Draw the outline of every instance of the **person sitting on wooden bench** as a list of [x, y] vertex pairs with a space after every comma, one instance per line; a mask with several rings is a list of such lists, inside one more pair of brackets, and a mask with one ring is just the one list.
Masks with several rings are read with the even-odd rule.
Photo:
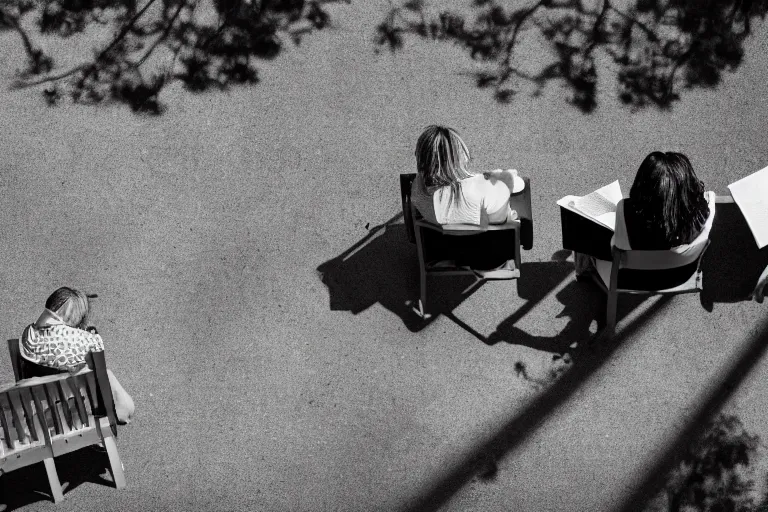
[[[24, 365], [23, 376], [28, 377], [44, 376], [65, 372], [76, 373], [86, 366], [86, 354], [90, 351], [104, 351], [102, 338], [93, 326], [89, 326], [89, 299], [83, 292], [66, 287], [58, 288], [47, 300], [44, 310], [37, 321], [24, 329], [20, 342], [19, 351]], [[117, 419], [121, 423], [129, 423], [135, 411], [133, 399], [120, 384], [110, 369], [107, 372], [112, 391]]]

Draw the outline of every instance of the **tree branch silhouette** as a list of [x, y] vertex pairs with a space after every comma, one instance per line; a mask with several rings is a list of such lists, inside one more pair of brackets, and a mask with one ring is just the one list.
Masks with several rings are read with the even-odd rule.
[[[467, 15], [428, 7], [424, 0], [410, 0], [401, 5], [393, 7], [377, 29], [377, 43], [395, 52], [402, 49], [403, 38], [408, 35], [454, 43], [466, 49], [471, 58], [483, 64], [482, 70], [473, 73], [478, 87], [492, 87], [497, 101], [508, 102], [519, 90], [517, 80], [522, 79], [535, 85], [534, 95], [540, 94], [548, 82], [555, 80], [564, 82], [572, 93], [570, 101], [586, 113], [597, 107], [598, 58], [615, 64], [619, 99], [635, 108], [653, 105], [662, 108], [670, 108], [682, 89], [717, 86], [724, 70], [734, 71], [740, 64], [744, 53], [743, 44], [755, 19], [764, 19], [768, 8], [768, 0], [710, 0], [704, 5], [698, 0], [598, 0], [589, 3], [582, 0], [539, 0], [514, 8], [512, 2], [500, 0], [474, 0]], [[518, 48], [526, 37], [534, 40], [538, 37], [546, 43], [533, 61], [549, 57], [549, 62], [537, 68], [519, 57]]]
[[[22, 41], [29, 63], [11, 86], [20, 88], [48, 85], [43, 92], [48, 104], [55, 105], [66, 93], [77, 103], [95, 104], [109, 101], [126, 102], [134, 111], [158, 114], [164, 110], [157, 96], [167, 84], [178, 80], [191, 92], [202, 92], [212, 88], [223, 89], [235, 84], [257, 83], [259, 79], [255, 60], [275, 58], [281, 51], [286, 37], [298, 45], [302, 36], [327, 27], [330, 19], [324, 7], [328, 4], [351, 0], [147, 0], [140, 4], [137, 0], [7, 0], [0, 4], [0, 22], [16, 30]], [[91, 23], [113, 28], [116, 35], [103, 47], [77, 65], [66, 69], [57, 69], [52, 56], [48, 55], [35, 43], [30, 25], [41, 34], [57, 36], [65, 49], [70, 38], [89, 37], [82, 34]], [[215, 26], [208, 20], [217, 19]]]

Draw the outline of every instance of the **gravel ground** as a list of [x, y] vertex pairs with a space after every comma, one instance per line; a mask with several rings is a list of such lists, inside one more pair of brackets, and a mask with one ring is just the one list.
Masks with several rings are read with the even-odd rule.
[[[761, 330], [766, 305], [718, 302], [707, 312], [695, 297], [622, 302], [624, 335], [614, 346], [581, 351], [601, 315], [601, 295], [573, 279], [571, 262], [561, 260], [558, 197], [586, 193], [617, 178], [626, 192], [643, 157], [652, 150], [684, 151], [709, 189], [724, 195], [727, 183], [765, 166], [768, 42], [763, 31], [748, 41], [744, 64], [714, 89], [685, 91], [671, 110], [645, 109], [634, 112], [619, 103], [609, 78], [600, 84], [599, 108], [587, 115], [567, 104], [568, 90], [552, 82], [539, 97], [522, 94], [505, 106], [465, 74], [473, 65], [458, 47], [409, 40], [401, 54], [374, 53], [373, 33], [389, 2], [379, 1], [333, 8], [335, 25], [264, 65], [260, 85], [195, 96], [174, 86], [162, 92], [168, 111], [158, 118], [136, 116], [122, 106], [46, 108], [37, 90], [9, 90], [8, 83], [21, 55], [13, 33], [0, 32], [0, 192], [4, 242], [0, 249], [6, 298], [0, 305], [6, 337], [15, 337], [37, 317], [48, 293], [65, 284], [96, 294], [95, 321], [108, 347], [108, 362], [137, 403], [136, 422], [121, 429], [118, 442], [129, 485], [122, 493], [100, 483], [99, 468], [73, 456], [60, 463], [62, 478], [75, 487], [56, 508], [43, 494], [47, 485], [41, 467], [5, 477], [5, 495], [24, 510], [392, 510], [443, 505], [446, 510], [606, 510], [626, 505], [713, 395]], [[460, 320], [498, 343], [487, 345], [443, 315], [425, 326], [412, 316], [407, 302], [417, 296], [415, 253], [396, 218], [400, 208], [398, 173], [414, 171], [414, 143], [424, 125], [443, 122], [458, 129], [471, 149], [475, 169], [514, 167], [532, 180], [536, 246], [525, 254], [520, 283], [489, 283], [463, 301], [455, 297], [462, 284], [435, 283], [432, 289]], [[724, 405], [740, 415], [747, 428], [767, 439], [765, 362], [758, 352], [754, 367], [739, 366], [737, 395]], [[469, 463], [486, 452], [499, 455], [493, 478], [476, 478]], [[7, 381], [12, 376], [6, 354], [0, 360]]]

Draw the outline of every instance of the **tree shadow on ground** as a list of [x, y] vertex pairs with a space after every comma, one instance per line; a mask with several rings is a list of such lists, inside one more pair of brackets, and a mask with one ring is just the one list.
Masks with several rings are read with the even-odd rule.
[[[473, 0], [470, 17], [450, 11], [428, 9], [424, 0], [408, 0], [401, 5], [393, 7], [386, 18], [378, 27], [378, 44], [387, 46], [393, 51], [402, 48], [404, 35], [412, 34], [425, 38], [456, 43], [467, 51], [473, 59], [484, 64], [483, 70], [473, 73], [479, 88], [493, 88], [497, 100], [508, 103], [518, 91], [518, 82], [528, 82], [534, 86], [534, 96], [540, 95], [548, 82], [555, 80], [565, 83], [571, 94], [570, 102], [585, 112], [591, 112], [597, 105], [598, 58], [605, 56], [619, 68], [616, 77], [621, 101], [634, 107], [653, 105], [666, 108], [678, 99], [681, 90], [697, 87], [713, 87], [719, 84], [723, 70], [735, 70], [743, 60], [744, 42], [758, 17], [763, 19], [768, 11], [768, 0], [713, 0], [703, 4], [697, 0], [630, 0], [626, 2], [607, 0], [588, 2], [581, 0], [540, 0], [513, 7], [500, 0]], [[526, 41], [547, 43], [540, 55], [524, 55]]]
[[[27, 59], [27, 68], [20, 72], [16, 88], [47, 84], [44, 96], [49, 105], [56, 105], [66, 93], [76, 102], [90, 104], [112, 101], [127, 103], [135, 112], [159, 114], [164, 110], [157, 96], [165, 86], [179, 80], [191, 93], [225, 88], [238, 84], [253, 84], [259, 81], [256, 63], [259, 59], [272, 59], [279, 55], [286, 42], [299, 43], [304, 35], [328, 27], [331, 18], [324, 8], [325, 4], [350, 0], [212, 0], [147, 0], [140, 6], [137, 0], [8, 0], [0, 4], [0, 27], [13, 29], [20, 37]], [[86, 30], [99, 27], [114, 32], [112, 40], [80, 64], [64, 69], [57, 67], [54, 57], [43, 50], [36, 38], [55, 38], [58, 44], [75, 48]]]
[[[571, 396], [586, 379], [602, 366], [624, 339], [631, 336], [669, 303], [669, 297], [661, 297], [626, 323], [612, 340], [605, 339], [600, 331], [605, 319], [605, 294], [590, 282], [577, 282], [573, 277], [573, 264], [565, 259], [571, 251], [557, 251], [552, 261], [523, 263], [517, 285], [519, 297], [526, 302], [498, 326], [489, 336], [485, 337], [467, 323], [457, 318], [452, 312], [472, 290], [471, 279], [442, 279], [439, 303], [434, 309], [486, 344], [502, 342], [527, 346], [569, 359], [568, 371], [560, 371], [554, 366], [547, 382], [530, 377], [523, 361], [514, 366], [518, 375], [538, 386], [543, 392], [489, 441], [473, 448], [473, 454], [454, 467], [448, 468], [443, 477], [405, 504], [402, 509], [415, 511], [438, 510], [449, 498], [474, 477], [493, 478], [495, 462], [525, 440], [540, 422]], [[388, 221], [374, 228], [361, 240], [339, 256], [320, 265], [317, 270], [329, 291], [331, 309], [347, 311], [357, 314], [378, 303], [394, 313], [413, 331], [421, 330], [437, 318], [437, 314], [427, 321], [421, 320], [411, 308], [418, 293], [418, 272], [415, 248], [408, 240], [404, 225], [400, 223], [402, 215], [398, 214]], [[534, 336], [517, 327], [517, 323], [560, 286], [554, 297], [564, 306], [558, 317], [569, 317], [569, 323], [555, 336]], [[644, 296], [626, 296], [619, 301], [618, 319], [625, 318], [645, 300]], [[596, 320], [599, 332], [592, 332], [591, 327]], [[561, 287], [566, 278], [573, 280]]]
[[[63, 488], [65, 501], [68, 493], [83, 484], [92, 483], [114, 487], [109, 469], [109, 460], [105, 452], [88, 447], [55, 458], [56, 469]], [[51, 493], [43, 463], [37, 463], [0, 476], [0, 504], [4, 504], [7, 508], [1, 510], [8, 512], [42, 501], [52, 501]]]
[[612, 339], [608, 340], [598, 336], [597, 342], [581, 347], [577, 362], [568, 371], [558, 375], [552, 375], [558, 378], [547, 385], [543, 391], [490, 439], [471, 448], [472, 454], [454, 466], [446, 469], [443, 475], [429, 485], [417, 496], [410, 498], [399, 510], [418, 512], [439, 510], [457, 492], [474, 478], [491, 479], [496, 475], [496, 461], [508, 454], [517, 446], [523, 443], [542, 421], [570, 398], [578, 389], [582, 382], [586, 380], [608, 360], [615, 349], [621, 345], [622, 341], [632, 336], [647, 322], [669, 304], [669, 297], [661, 297], [641, 313], [637, 315]]
[[[718, 474], [718, 464], [724, 469], [735, 473], [739, 470], [733, 466], [750, 462], [756, 440], [742, 432], [738, 423], [731, 421], [717, 427], [714, 433], [706, 431], [706, 427], [711, 424], [709, 420], [718, 413], [761, 359], [765, 357], [768, 346], [768, 321], [764, 321], [749, 339], [743, 341], [738, 354], [730, 364], [720, 369], [713, 379], [713, 384], [702, 398], [675, 439], [669, 439], [667, 452], [657, 460], [655, 466], [646, 471], [641, 484], [615, 509], [624, 512], [645, 511], [649, 504], [648, 500], [671, 485], [673, 489], [682, 489], [677, 498], [681, 504], [692, 501], [704, 505], [696, 510], [727, 511], [758, 510], [750, 507], [721, 507], [704, 500], [717, 487], [705, 488], [714, 483], [722, 483], [724, 494], [719, 497], [731, 498], [735, 504], [745, 500], [750, 486], [750, 478], [731, 479], [702, 481], [694, 474], [690, 480], [686, 477], [689, 472], [688, 466], [695, 466], [699, 455], [703, 460], [699, 473], [720, 478], [730, 476], [726, 473]], [[707, 445], [713, 438], [734, 445], [729, 449], [708, 453]], [[682, 464], [682, 482], [668, 481], [668, 477], [680, 470]], [[768, 504], [764, 498], [759, 510], [765, 510]], [[691, 494], [687, 494], [686, 487], [692, 487]]]
[[703, 511], [753, 511], [759, 502], [766, 503], [765, 498], [759, 497], [755, 487], [757, 471], [755, 463], [758, 457], [759, 436], [749, 433], [736, 415], [720, 413], [707, 422], [695, 439], [680, 452], [677, 464], [667, 475], [663, 489], [646, 505], [645, 512], [692, 510]]

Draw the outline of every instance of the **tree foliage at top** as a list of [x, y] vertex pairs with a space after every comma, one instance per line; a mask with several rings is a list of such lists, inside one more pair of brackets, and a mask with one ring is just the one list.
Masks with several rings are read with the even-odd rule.
[[[0, 0], [0, 27], [14, 30], [19, 36], [26, 54], [27, 66], [19, 73], [16, 88], [45, 84], [44, 95], [49, 104], [55, 104], [66, 94], [79, 103], [99, 103], [105, 101], [119, 101], [130, 105], [133, 110], [158, 114], [163, 110], [157, 96], [164, 86], [175, 80], [181, 81], [188, 90], [198, 92], [214, 88], [223, 89], [235, 84], [257, 83], [259, 79], [256, 60], [276, 58], [287, 40], [298, 45], [303, 35], [326, 27], [330, 20], [324, 5], [342, 0]], [[77, 65], [63, 69], [58, 68], [54, 58], [43, 50], [35, 37], [56, 39], [58, 45], [73, 44], [78, 37], [88, 37], [86, 30], [100, 27], [113, 33], [111, 40]]]
[[[539, 0], [531, 2], [517, 2], [498, 0], [473, 0], [469, 22], [466, 16], [443, 10], [429, 10], [424, 0], [410, 0], [393, 8], [378, 29], [378, 43], [394, 51], [402, 48], [404, 35], [411, 34], [426, 38], [457, 43], [467, 50], [473, 59], [489, 64], [488, 69], [476, 73], [477, 86], [494, 88], [496, 98], [503, 102], [510, 101], [519, 88], [519, 81], [532, 82], [538, 95], [547, 82], [555, 79], [564, 81], [572, 92], [572, 102], [587, 113], [595, 108], [598, 73], [595, 54], [601, 50], [616, 66], [620, 100], [635, 107], [650, 105], [667, 108], [678, 98], [680, 88], [711, 87], [719, 83], [723, 70], [735, 70], [741, 62], [744, 54], [743, 44], [757, 18], [763, 19], [768, 11], [768, 0]], [[522, 64], [519, 48], [525, 37], [542, 38], [551, 50], [548, 63], [536, 70]]]

